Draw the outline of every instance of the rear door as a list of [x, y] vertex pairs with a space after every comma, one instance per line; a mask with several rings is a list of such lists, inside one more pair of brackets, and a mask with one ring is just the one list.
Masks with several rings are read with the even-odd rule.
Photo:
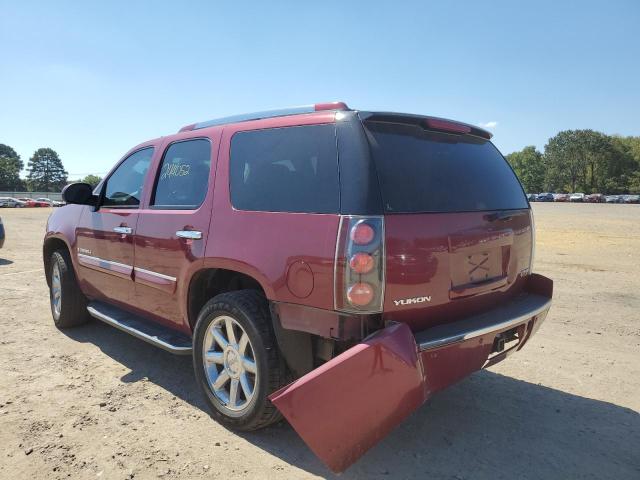
[[84, 207], [77, 230], [77, 256], [80, 267], [79, 277], [92, 297], [130, 306], [133, 300], [133, 281], [134, 245], [133, 241], [138, 219], [145, 180], [154, 152], [154, 146], [148, 146], [132, 153], [124, 159], [102, 184], [99, 209], [95, 210], [91, 207]]
[[385, 214], [386, 254], [386, 287], [384, 309], [386, 318], [407, 323], [416, 331], [476, 313], [519, 291], [531, 265], [532, 227], [529, 206], [520, 183], [503, 157], [488, 139], [465, 133], [458, 123], [448, 132], [446, 122], [440, 122], [438, 130], [431, 129], [425, 124], [364, 121], [379, 179]]
[[199, 265], [204, 254], [211, 218], [214, 168], [219, 142], [218, 134], [214, 133], [212, 137], [186, 138], [164, 145], [162, 157], [154, 172], [153, 188], [144, 208], [140, 213], [135, 240], [135, 305], [146, 315], [150, 314], [163, 324], [189, 333], [189, 324], [186, 310], [189, 278]]

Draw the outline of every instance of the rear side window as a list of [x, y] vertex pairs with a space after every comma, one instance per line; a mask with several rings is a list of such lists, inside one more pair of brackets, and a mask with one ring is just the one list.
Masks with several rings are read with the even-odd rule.
[[104, 197], [102, 203], [103, 206], [132, 208], [139, 206], [142, 195], [143, 186], [145, 178], [153, 153], [153, 148], [145, 148], [132, 154], [122, 162], [106, 181], [104, 189]]
[[201, 205], [207, 194], [211, 160], [211, 143], [206, 139], [194, 139], [171, 144], [167, 149], [162, 160], [159, 171], [152, 206], [161, 208], [195, 209]]
[[378, 172], [385, 211], [389, 213], [456, 212], [529, 208], [520, 183], [506, 161], [490, 141], [472, 136], [437, 133], [412, 125], [377, 122], [365, 122], [373, 156]]
[[339, 186], [335, 128], [334, 124], [327, 124], [258, 130], [239, 132], [232, 137], [230, 156], [230, 182], [231, 202], [236, 209], [258, 211], [318, 213], [337, 213], [339, 209]]

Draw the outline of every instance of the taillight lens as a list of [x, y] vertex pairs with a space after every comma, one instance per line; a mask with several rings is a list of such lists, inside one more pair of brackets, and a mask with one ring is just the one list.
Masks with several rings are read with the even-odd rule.
[[349, 265], [352, 270], [357, 273], [364, 274], [371, 272], [375, 265], [375, 261], [371, 255], [363, 252], [355, 253], [349, 260]]
[[357, 283], [350, 286], [347, 291], [347, 298], [351, 304], [356, 306], [363, 307], [369, 304], [373, 299], [375, 294], [374, 289], [370, 284], [366, 283]]
[[351, 241], [358, 245], [365, 245], [369, 244], [373, 240], [375, 236], [375, 232], [372, 226], [364, 221], [353, 226], [350, 231], [350, 237]]
[[337, 240], [335, 278], [335, 310], [362, 313], [377, 313], [382, 311], [384, 292], [384, 221], [382, 217], [342, 216]]

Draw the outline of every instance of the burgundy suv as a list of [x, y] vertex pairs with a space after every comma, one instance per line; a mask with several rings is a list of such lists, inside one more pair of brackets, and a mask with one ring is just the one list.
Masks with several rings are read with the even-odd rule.
[[519, 181], [483, 129], [457, 122], [419, 115], [355, 111], [340, 102], [226, 118], [189, 125], [172, 135], [144, 142], [127, 153], [96, 189], [81, 183], [69, 185], [62, 194], [67, 205], [50, 216], [42, 250], [54, 321], [61, 328], [83, 324], [90, 315], [173, 353], [192, 355], [196, 377], [216, 419], [233, 428], [253, 431], [285, 417], [310, 447], [334, 471], [344, 470], [434, 393], [522, 348], [543, 322], [551, 303], [553, 281], [531, 272], [534, 247], [533, 215]]

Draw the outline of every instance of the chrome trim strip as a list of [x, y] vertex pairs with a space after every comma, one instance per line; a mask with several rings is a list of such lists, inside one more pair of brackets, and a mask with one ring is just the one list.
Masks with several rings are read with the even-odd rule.
[[129, 270], [133, 270], [133, 266], [113, 261], [107, 260], [97, 257], [79, 253], [77, 255], [79, 259], [83, 259], [89, 262], [93, 261], [99, 263], [99, 267], [109, 270], [111, 266], [123, 268]]
[[133, 231], [131, 227], [121, 226], [117, 227], [114, 227], [113, 230], [114, 232], [126, 235], [131, 234], [132, 234]]
[[202, 233], [201, 231], [191, 230], [180, 230], [176, 232], [176, 236], [180, 238], [182, 238], [196, 240], [202, 239]]
[[117, 320], [103, 313], [89, 305], [87, 309], [90, 315], [120, 330], [130, 334], [135, 337], [140, 339], [174, 354], [189, 355], [192, 351], [192, 347], [178, 347], [170, 344], [156, 337], [148, 335], [143, 332], [123, 324]]
[[176, 277], [174, 277], [156, 272], [145, 269], [138, 267], [134, 267], [134, 271], [146, 274], [160, 278], [166, 280], [174, 282], [176, 282]]
[[421, 342], [418, 346], [420, 351], [428, 350], [460, 342], [478, 337], [487, 334], [512, 327], [522, 323], [548, 310], [551, 306], [552, 300], [550, 299], [542, 305], [534, 309], [510, 319], [499, 323], [476, 329], [462, 332], [456, 334], [427, 341], [428, 342]]

